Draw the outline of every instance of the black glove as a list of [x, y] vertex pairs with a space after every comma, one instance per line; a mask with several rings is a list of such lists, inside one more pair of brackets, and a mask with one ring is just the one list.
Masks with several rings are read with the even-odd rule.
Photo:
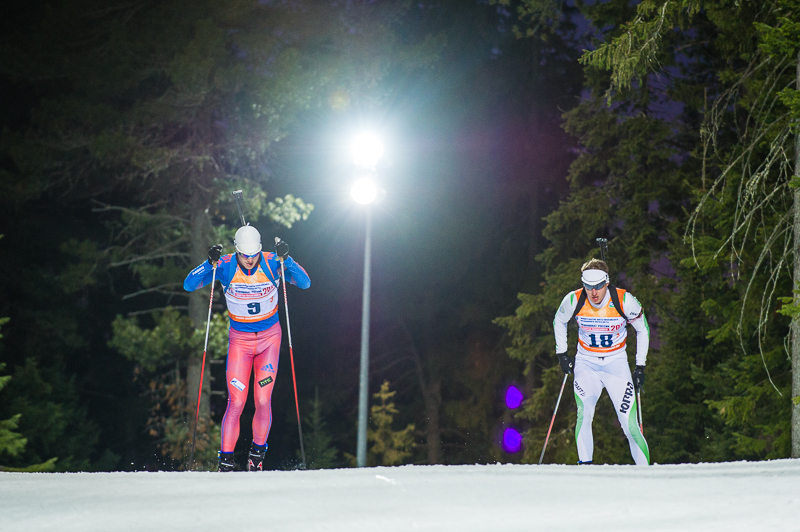
[[289, 245], [285, 242], [276, 237], [276, 245], [275, 243], [276, 254], [279, 259], [283, 260], [288, 257], [289, 249]]
[[641, 390], [644, 384], [645, 380], [645, 375], [644, 371], [646, 366], [640, 366], [638, 364], [632, 374], [633, 384], [637, 392]]
[[208, 252], [208, 257], [209, 263], [213, 266], [220, 258], [223, 246], [221, 244], [217, 244], [210, 248]]
[[557, 354], [562, 371], [566, 374], [574, 374], [574, 358], [570, 357], [565, 353]]

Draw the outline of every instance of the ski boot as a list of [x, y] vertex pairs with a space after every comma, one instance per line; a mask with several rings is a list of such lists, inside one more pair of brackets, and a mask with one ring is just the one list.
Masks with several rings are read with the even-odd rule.
[[268, 446], [266, 443], [262, 446], [252, 443], [251, 449], [249, 453], [248, 462], [248, 471], [263, 471], [263, 462], [266, 450]]
[[226, 453], [219, 450], [218, 455], [219, 462], [218, 469], [219, 472], [234, 472], [234, 464], [233, 453]]

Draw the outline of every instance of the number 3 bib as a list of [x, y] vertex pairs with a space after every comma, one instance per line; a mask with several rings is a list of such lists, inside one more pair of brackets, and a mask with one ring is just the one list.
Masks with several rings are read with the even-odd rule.
[[278, 302], [277, 291], [278, 281], [272, 278], [272, 272], [268, 270], [269, 276], [262, 268], [260, 263], [254, 275], [246, 275], [237, 263], [236, 271], [225, 292], [226, 301], [230, 319], [238, 322], [249, 323], [260, 321], [268, 318], [276, 313]]
[[[612, 298], [607, 298], [607, 303], [599, 308], [595, 308], [587, 301], [575, 317], [579, 327], [579, 338], [578, 353], [586, 355], [603, 357], [617, 354], [624, 351], [626, 343], [627, 330], [626, 326], [627, 322], [613, 306]], [[624, 296], [624, 290], [618, 289], [620, 293], [620, 302]]]

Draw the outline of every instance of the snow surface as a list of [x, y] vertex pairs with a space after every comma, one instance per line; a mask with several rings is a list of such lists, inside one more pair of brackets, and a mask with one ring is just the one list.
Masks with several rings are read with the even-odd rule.
[[598, 532], [637, 529], [647, 531], [800, 531], [800, 460], [782, 460], [766, 462], [636, 466], [510, 465], [440, 466], [413, 466], [331, 470], [216, 473], [187, 472], [87, 473], [49, 474], [0, 473], [0, 530], [4, 532], [65, 531], [294, 531], [406, 531], [413, 530], [462, 531], [560, 531]]

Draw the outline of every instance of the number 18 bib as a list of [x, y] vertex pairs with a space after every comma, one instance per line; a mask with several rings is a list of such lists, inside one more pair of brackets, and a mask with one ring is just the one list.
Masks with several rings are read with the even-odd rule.
[[[599, 308], [595, 308], [587, 301], [575, 317], [579, 327], [579, 338], [578, 353], [586, 355], [605, 357], [616, 354], [624, 350], [626, 343], [627, 330], [626, 326], [627, 322], [613, 306], [612, 298], [608, 298], [607, 304]], [[618, 289], [620, 302], [624, 297], [625, 290]]]

